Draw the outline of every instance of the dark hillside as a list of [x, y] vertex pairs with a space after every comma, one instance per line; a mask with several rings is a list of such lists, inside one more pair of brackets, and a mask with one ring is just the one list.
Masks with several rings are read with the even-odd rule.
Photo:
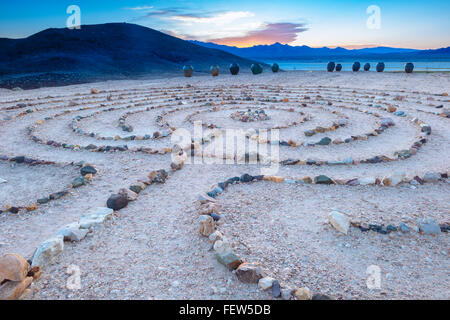
[[[244, 69], [248, 69], [253, 61], [216, 49], [206, 48], [139, 25], [120, 23], [82, 26], [80, 30], [58, 29], [48, 29], [24, 39], [0, 39], [0, 75], [2, 75], [1, 86], [10, 87], [26, 78], [31, 86], [50, 85], [57, 84], [80, 83], [100, 79], [117, 79], [154, 74], [181, 72], [182, 65], [192, 64], [197, 72], [207, 72], [211, 64], [217, 64], [225, 70], [231, 62], [238, 62]], [[39, 82], [32, 85], [33, 79]]]

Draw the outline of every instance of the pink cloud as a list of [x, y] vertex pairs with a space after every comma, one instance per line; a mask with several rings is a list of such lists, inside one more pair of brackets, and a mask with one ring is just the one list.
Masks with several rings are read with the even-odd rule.
[[240, 47], [244, 47], [256, 45], [271, 44], [278, 42], [284, 44], [290, 43], [296, 40], [298, 33], [307, 31], [308, 29], [305, 24], [285, 23], [273, 23], [265, 25], [264, 29], [252, 31], [248, 32], [245, 36], [237, 37], [230, 37], [207, 40], [209, 41], [218, 44], [235, 46]]

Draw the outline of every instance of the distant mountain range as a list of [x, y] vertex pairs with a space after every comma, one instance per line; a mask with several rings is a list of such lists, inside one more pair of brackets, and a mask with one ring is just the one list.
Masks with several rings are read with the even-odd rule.
[[450, 47], [433, 50], [422, 50], [384, 47], [369, 48], [349, 50], [341, 47], [338, 47], [333, 49], [325, 47], [319, 48], [313, 48], [306, 46], [293, 46], [277, 43], [270, 45], [261, 45], [245, 48], [240, 48], [232, 46], [220, 45], [208, 42], [192, 41], [190, 42], [209, 48], [219, 49], [226, 52], [246, 58], [266, 60], [269, 59], [302, 59], [309, 60], [313, 59], [352, 58], [363, 57], [369, 59], [407, 59], [450, 59]]
[[68, 84], [110, 79], [121, 79], [152, 74], [176, 73], [181, 74], [183, 65], [190, 64], [194, 66], [195, 72], [208, 72], [210, 65], [216, 64], [225, 70], [233, 62], [239, 63], [244, 71], [249, 70], [250, 66], [254, 61], [234, 55], [230, 53], [212, 48], [207, 48], [139, 25], [122, 23], [109, 23], [97, 25], [83, 25], [80, 30], [58, 29], [48, 29], [23, 39], [10, 39], [0, 38], [0, 86], [7, 87], [19, 86], [28, 88], [33, 87]]

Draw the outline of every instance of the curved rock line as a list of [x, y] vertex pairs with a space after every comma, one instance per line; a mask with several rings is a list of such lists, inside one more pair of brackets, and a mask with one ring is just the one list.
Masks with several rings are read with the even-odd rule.
[[0, 205], [0, 214], [7, 213], [17, 214], [23, 211], [31, 212], [36, 210], [40, 206], [56, 200], [60, 199], [69, 194], [71, 190], [79, 188], [86, 185], [91, 182], [97, 171], [92, 165], [85, 165], [82, 163], [76, 164], [72, 163], [68, 164], [57, 163], [52, 161], [46, 161], [28, 158], [24, 156], [19, 156], [11, 157], [0, 155], [0, 160], [5, 161], [14, 162], [20, 164], [26, 164], [30, 167], [39, 165], [54, 166], [72, 166], [80, 168], [80, 176], [73, 180], [71, 184], [59, 191], [54, 192], [47, 196], [32, 200], [31, 204], [25, 206], [10, 204]]
[[[266, 290], [272, 287], [272, 294], [274, 298], [281, 298], [283, 288], [278, 280], [267, 277], [265, 265], [255, 262], [262, 259], [251, 258], [246, 261], [235, 253], [231, 245], [233, 239], [226, 236], [220, 231], [222, 216], [226, 216], [226, 212], [221, 211], [217, 198], [231, 185], [246, 183], [255, 183], [261, 181], [270, 181], [276, 183], [297, 184], [308, 185], [306, 184], [329, 185], [337, 184], [352, 187], [360, 185], [360, 177], [345, 179], [335, 179], [322, 175], [312, 178], [308, 176], [299, 178], [259, 175], [261, 176], [252, 176], [244, 173], [241, 177], [236, 176], [219, 183], [211, 190], [199, 195], [195, 204], [198, 215], [198, 233], [209, 240], [215, 253], [216, 260], [234, 273], [241, 282], [258, 284], [261, 289]], [[347, 230], [351, 227], [357, 228], [362, 232], [372, 231], [378, 233], [387, 235], [394, 232], [410, 233], [413, 229], [402, 222], [398, 226], [390, 225], [378, 225], [370, 222], [352, 221], [343, 214], [334, 211], [329, 214], [329, 223], [339, 232], [347, 234]], [[417, 176], [412, 179], [394, 175], [380, 178], [374, 178], [371, 183], [364, 183], [368, 185], [386, 187], [395, 187], [403, 183], [419, 184], [432, 183], [448, 179], [448, 172], [443, 173], [429, 173], [422, 177]], [[316, 299], [321, 296], [325, 299], [334, 299], [319, 292], [311, 293], [309, 289], [301, 288], [294, 292], [289, 288], [293, 288], [287, 285], [282, 299], [290, 300], [294, 294], [299, 299], [305, 300]], [[447, 221], [438, 225], [434, 222], [424, 221], [417, 231], [427, 234], [435, 234], [441, 232], [447, 233], [450, 229], [450, 225]], [[430, 226], [431, 222], [435, 224]]]

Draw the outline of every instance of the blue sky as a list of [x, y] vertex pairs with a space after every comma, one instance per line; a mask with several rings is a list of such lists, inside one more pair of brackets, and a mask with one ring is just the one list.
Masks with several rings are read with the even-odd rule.
[[[62, 0], [36, 1], [22, 0], [17, 2], [2, 0], [0, 4], [0, 37], [21, 38], [50, 27], [65, 27], [67, 16], [66, 10], [69, 5], [78, 5], [81, 10], [81, 24], [92, 24], [110, 22], [123, 22], [136, 23], [169, 33], [185, 39], [194, 39], [231, 45], [246, 46], [279, 42], [294, 45], [324, 46], [367, 47], [376, 45], [425, 49], [450, 46], [450, 20], [448, 16], [450, 9], [450, 1], [438, 1], [434, 0], [422, 1], [381, 1], [377, 0], [365, 1], [299, 1], [230, 0], [224, 1], [205, 0], [195, 1], [177, 0], [135, 1], [117, 0], [113, 1], [97, 0], [66, 1]], [[379, 29], [368, 29], [366, 22], [369, 17], [366, 10], [371, 4], [380, 7], [380, 20], [381, 24]]]

